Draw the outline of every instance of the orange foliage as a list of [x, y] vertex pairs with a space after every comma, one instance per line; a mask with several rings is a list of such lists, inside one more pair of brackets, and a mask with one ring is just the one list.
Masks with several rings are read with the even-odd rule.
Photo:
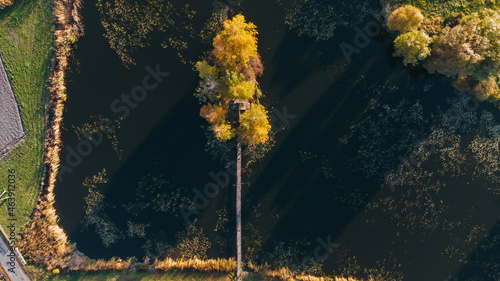
[[0, 9], [2, 9], [13, 4], [13, 0], [0, 0]]
[[220, 123], [224, 120], [226, 115], [227, 115], [227, 110], [219, 106], [209, 103], [201, 107], [200, 114], [200, 116], [204, 118], [211, 124], [215, 124]]

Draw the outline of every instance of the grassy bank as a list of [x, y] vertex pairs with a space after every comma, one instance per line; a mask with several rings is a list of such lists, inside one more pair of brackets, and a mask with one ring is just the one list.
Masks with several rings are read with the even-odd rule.
[[[235, 280], [234, 274], [232, 275], [226, 273], [210, 272], [201, 272], [190, 270], [174, 270], [169, 272], [155, 271], [151, 272], [129, 271], [122, 271], [118, 272], [112, 271], [92, 273], [66, 273], [56, 274], [50, 273], [33, 278], [33, 281], [44, 280], [75, 281], [113, 281], [117, 280], [124, 281], [139, 281], [137, 280], [146, 281], [228, 281]], [[278, 279], [261, 275], [253, 274], [243, 277], [243, 281], [272, 281], [287, 280], [310, 281], [361, 281], [361, 280], [350, 278], [318, 278], [305, 276], [294, 279]]]
[[463, 12], [465, 14], [469, 14], [474, 12], [478, 12], [485, 8], [497, 9], [499, 5], [493, 0], [477, 0], [473, 1], [467, 0], [443, 0], [439, 1], [419, 0], [389, 0], [388, 2], [392, 4], [409, 4], [419, 8], [425, 16], [429, 18], [440, 17], [445, 18], [451, 15], [451, 14]]
[[[39, 195], [43, 170], [45, 125], [45, 107], [48, 96], [47, 83], [50, 70], [53, 40], [52, 31], [52, 0], [19, 0], [12, 6], [0, 11], [0, 51], [3, 55], [7, 72], [20, 107], [22, 119], [27, 135], [26, 141], [20, 145], [0, 161], [0, 186], [6, 186], [8, 169], [15, 169], [16, 181], [16, 205], [15, 214], [18, 220], [17, 224], [18, 228], [25, 225], [37, 201]], [[7, 210], [5, 203], [0, 209], [0, 224], [6, 226]]]
[[[161, 280], [178, 281], [228, 281], [232, 280], [231, 277], [226, 274], [218, 273], [205, 273], [188, 271], [170, 272], [134, 272], [130, 271], [128, 272], [106, 272], [86, 274], [68, 274], [70, 275], [63, 274], [49, 277], [48, 280], [73, 281], [106, 281], [117, 280], [130, 281], [134, 280], [151, 281]], [[256, 276], [249, 276], [243, 279], [246, 281], [253, 281], [276, 280], [276, 279], [265, 278]]]

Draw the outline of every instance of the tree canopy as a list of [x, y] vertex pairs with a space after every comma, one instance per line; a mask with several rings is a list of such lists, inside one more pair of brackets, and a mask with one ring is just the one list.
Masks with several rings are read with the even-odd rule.
[[250, 110], [245, 111], [240, 118], [240, 125], [238, 129], [239, 136], [241, 137], [242, 141], [248, 144], [260, 144], [265, 143], [268, 139], [268, 135], [271, 128], [268, 119], [267, 112], [263, 106], [259, 104], [253, 104]]
[[[227, 141], [239, 137], [241, 141], [249, 146], [261, 145], [268, 141], [271, 128], [267, 110], [258, 102], [262, 94], [256, 81], [263, 72], [263, 67], [260, 57], [257, 52], [257, 33], [256, 26], [252, 23], [246, 22], [244, 16], [240, 14], [223, 22], [223, 29], [215, 37], [213, 41], [213, 49], [208, 59], [196, 63], [195, 67], [201, 79], [200, 84], [195, 95], [203, 105], [200, 111], [200, 116], [206, 119], [216, 137], [220, 141]], [[239, 124], [239, 128], [233, 128], [230, 122], [229, 106], [231, 102], [249, 102], [251, 105], [250, 109], [242, 113], [235, 124]]]
[[405, 65], [416, 65], [420, 61], [426, 58], [431, 53], [429, 46], [432, 40], [425, 32], [420, 30], [421, 31], [414, 31], [403, 34], [396, 38], [394, 42], [395, 46], [395, 55], [404, 57], [404, 61], [403, 61]]
[[251, 58], [257, 57], [257, 34], [256, 26], [252, 23], [247, 23], [243, 15], [239, 14], [229, 20], [223, 21], [223, 29], [215, 38], [213, 42], [213, 55], [215, 56], [217, 64], [229, 70], [235, 70], [239, 67], [243, 68], [247, 68], [247, 65]]
[[388, 27], [392, 30], [396, 30], [402, 32], [402, 33], [417, 29], [424, 19], [422, 14], [419, 9], [411, 5], [406, 5], [397, 9], [391, 13], [388, 19]]
[[394, 10], [388, 18], [388, 27], [401, 33], [394, 41], [395, 50], [394, 55], [404, 57], [403, 64], [415, 66], [420, 60], [429, 73], [439, 73], [454, 80], [453, 85], [459, 90], [469, 92], [480, 100], [493, 101], [500, 101], [499, 87], [500, 67], [500, 11], [485, 7], [475, 12], [453, 14], [444, 19], [439, 18], [425, 19], [419, 9], [410, 5], [405, 5]]

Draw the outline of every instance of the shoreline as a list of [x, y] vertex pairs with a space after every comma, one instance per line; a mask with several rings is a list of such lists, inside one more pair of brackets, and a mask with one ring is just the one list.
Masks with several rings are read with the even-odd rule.
[[[54, 54], [54, 60], [49, 79], [49, 87], [50, 97], [47, 104], [45, 121], [47, 125], [44, 146], [45, 150], [44, 171], [41, 183], [41, 192], [36, 205], [30, 217], [30, 221], [24, 232], [19, 246], [28, 258], [37, 264], [43, 264], [49, 269], [69, 266], [68, 262], [75, 260], [69, 257], [79, 257], [76, 247], [70, 243], [66, 234], [59, 224], [59, 217], [54, 207], [55, 199], [54, 190], [60, 163], [61, 137], [61, 128], [64, 114], [65, 102], [67, 98], [65, 81], [69, 58], [73, 47], [79, 37], [83, 35], [83, 25], [79, 14], [83, 4], [81, 0], [55, 0], [53, 12]], [[44, 241], [40, 241], [40, 237], [44, 237]]]

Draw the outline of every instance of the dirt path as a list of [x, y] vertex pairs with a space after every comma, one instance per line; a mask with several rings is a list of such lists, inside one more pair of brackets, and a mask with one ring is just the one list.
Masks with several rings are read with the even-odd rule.
[[25, 133], [20, 115], [20, 111], [11, 86], [6, 72], [4, 66], [2, 57], [0, 53], [0, 158], [1, 158], [13, 149], [19, 143], [24, 140], [26, 134]]

